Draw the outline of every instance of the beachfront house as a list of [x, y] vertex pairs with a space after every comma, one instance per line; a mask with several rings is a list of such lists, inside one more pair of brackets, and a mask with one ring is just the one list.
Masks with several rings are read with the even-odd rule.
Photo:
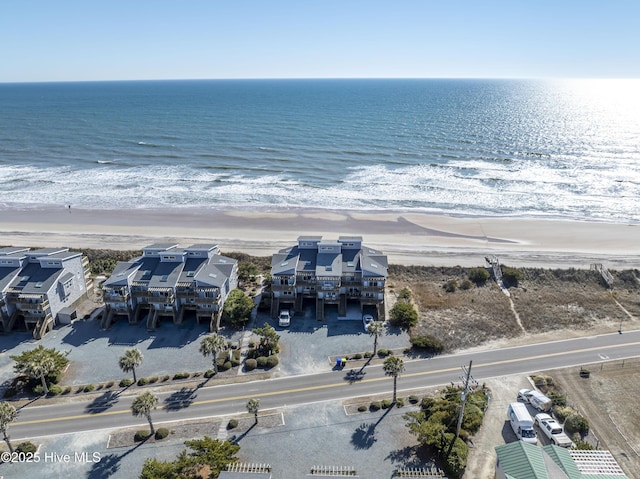
[[105, 309], [102, 319], [102, 327], [107, 329], [118, 316], [126, 316], [130, 323], [136, 323], [146, 315], [147, 330], [153, 331], [161, 318], [169, 318], [176, 324], [181, 324], [187, 312], [192, 312], [198, 322], [204, 321], [208, 324], [211, 331], [219, 329], [224, 302], [230, 291], [237, 287], [238, 279], [237, 261], [220, 255], [218, 245], [206, 244], [198, 244], [185, 248], [179, 248], [177, 244], [168, 243], [151, 245], [143, 249], [143, 255], [130, 261], [118, 263], [111, 276], [102, 284]]
[[34, 338], [39, 339], [56, 325], [63, 311], [67, 316], [77, 301], [84, 297], [92, 284], [89, 280], [88, 259], [79, 252], [70, 252], [68, 248], [47, 248], [34, 250], [18, 247], [7, 247], [0, 249], [0, 322], [3, 332], [9, 332], [20, 325], [33, 333]]
[[281, 309], [290, 309], [297, 312], [302, 311], [304, 302], [310, 300], [315, 302], [317, 320], [324, 320], [326, 306], [336, 306], [340, 317], [346, 315], [349, 305], [359, 305], [360, 313], [370, 309], [381, 320], [385, 319], [384, 294], [388, 264], [387, 257], [382, 252], [365, 246], [360, 236], [349, 237], [342, 236], [336, 241], [323, 241], [322, 236], [300, 236], [295, 246], [281, 250], [272, 256], [272, 296], [271, 315], [276, 316]]

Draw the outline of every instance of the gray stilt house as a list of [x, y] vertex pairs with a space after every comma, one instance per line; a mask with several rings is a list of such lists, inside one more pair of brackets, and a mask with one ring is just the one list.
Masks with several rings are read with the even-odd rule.
[[272, 292], [271, 315], [276, 316], [283, 307], [297, 312], [302, 311], [305, 300], [315, 300], [317, 320], [324, 320], [326, 305], [337, 305], [339, 315], [345, 315], [349, 304], [357, 303], [362, 313], [367, 307], [374, 310], [379, 320], [385, 320], [385, 287], [387, 276], [388, 263], [387, 256], [380, 251], [368, 247], [362, 244], [362, 236], [340, 236], [337, 241], [323, 241], [322, 236], [299, 236], [297, 245], [282, 250], [272, 256]]
[[179, 248], [177, 244], [168, 243], [151, 245], [143, 249], [143, 255], [128, 262], [119, 262], [110, 277], [103, 284], [105, 308], [100, 327], [107, 329], [118, 316], [126, 316], [129, 323], [136, 323], [146, 315], [147, 329], [151, 331], [155, 330], [161, 318], [169, 318], [176, 324], [181, 324], [187, 312], [192, 311], [198, 322], [204, 321], [208, 324], [211, 331], [219, 329], [224, 302], [230, 291], [236, 288], [238, 283], [238, 274], [237, 261], [219, 254], [218, 246], [211, 244], [198, 244], [185, 248]]
[[69, 311], [78, 300], [86, 296], [87, 288], [92, 286], [89, 278], [88, 259], [79, 252], [72, 252], [67, 248], [47, 248], [35, 250], [17, 247], [0, 248], [0, 325], [5, 333], [20, 325], [33, 333], [34, 338], [39, 339], [54, 327], [58, 320], [58, 314], [62, 311]]

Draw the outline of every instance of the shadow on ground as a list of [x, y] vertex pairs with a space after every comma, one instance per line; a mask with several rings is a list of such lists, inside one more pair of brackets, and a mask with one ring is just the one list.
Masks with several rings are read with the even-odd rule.
[[121, 391], [107, 391], [100, 396], [96, 397], [92, 402], [87, 405], [85, 409], [88, 413], [92, 414], [96, 414], [101, 413], [106, 411], [112, 407], [118, 402]]
[[76, 321], [72, 323], [68, 332], [62, 339], [62, 343], [68, 344], [77, 347], [105, 338], [109, 345], [120, 345], [133, 346], [147, 340], [153, 339], [147, 349], [160, 348], [180, 348], [196, 340], [202, 335], [208, 333], [208, 325], [198, 324], [194, 321], [186, 322], [180, 325], [166, 322], [159, 323], [157, 330], [149, 332], [146, 328], [146, 321], [141, 320], [136, 324], [129, 324], [124, 320], [120, 320], [115, 323], [107, 330], [100, 329], [100, 323], [97, 319], [87, 321]]
[[146, 442], [146, 440], [144, 440], [134, 446], [122, 454], [110, 454], [101, 456], [98, 458], [90, 456], [88, 459], [93, 461], [93, 465], [91, 469], [87, 474], [87, 479], [107, 479], [113, 476], [120, 469], [120, 462], [123, 458], [132, 453]]
[[174, 392], [164, 400], [164, 408], [167, 412], [172, 411], [183, 409], [189, 407], [193, 403], [197, 396], [196, 392], [198, 388], [186, 388], [184, 387], [179, 390]]

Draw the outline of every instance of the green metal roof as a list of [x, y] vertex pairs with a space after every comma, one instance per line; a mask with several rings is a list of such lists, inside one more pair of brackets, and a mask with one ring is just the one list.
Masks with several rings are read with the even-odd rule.
[[550, 479], [547, 473], [543, 456], [542, 448], [519, 441], [507, 444], [495, 447], [499, 466], [509, 476], [519, 479]]
[[583, 479], [584, 477], [578, 468], [575, 462], [567, 449], [550, 444], [545, 446], [542, 448], [547, 454], [567, 475], [571, 479]]

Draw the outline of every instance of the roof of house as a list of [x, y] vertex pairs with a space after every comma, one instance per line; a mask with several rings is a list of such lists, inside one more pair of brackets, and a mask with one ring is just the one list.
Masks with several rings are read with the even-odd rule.
[[21, 268], [17, 266], [15, 267], [0, 267], [0, 292], [2, 292], [12, 283], [15, 278], [19, 273]]
[[550, 479], [547, 473], [542, 449], [522, 441], [515, 442], [495, 447], [499, 465], [504, 473], [515, 479]]
[[12, 287], [17, 287], [21, 289], [21, 294], [46, 294], [57, 281], [63, 273], [64, 268], [42, 268], [39, 263], [31, 263], [26, 265], [12, 283]]
[[[340, 237], [337, 242], [330, 241], [320, 242], [321, 236], [300, 236], [298, 240], [319, 241], [317, 248], [299, 248], [298, 245], [283, 249], [272, 256], [272, 275], [291, 275], [308, 272], [320, 276], [333, 276], [348, 273], [362, 272], [363, 276], [376, 277], [386, 277], [388, 273], [388, 258], [380, 251], [361, 245], [361, 248], [346, 248], [341, 242], [361, 242], [362, 237], [358, 236], [348, 237]], [[323, 246], [339, 246], [340, 252], [319, 252], [318, 248]], [[328, 264], [331, 270], [325, 269]]]
[[3, 256], [11, 254], [22, 253], [26, 252], [31, 248], [25, 247], [19, 247], [7, 246], [9, 247], [4, 247], [0, 248], [0, 256]]
[[607, 451], [592, 451], [570, 450], [553, 445], [549, 445], [542, 447], [519, 441], [495, 447], [498, 460], [498, 465], [508, 478], [515, 479], [628, 479], [611, 454]]
[[103, 286], [123, 286], [128, 284], [129, 277], [136, 271], [139, 269], [142, 263], [139, 261], [130, 261], [128, 262], [118, 262], [111, 275], [108, 279], [103, 282]]

